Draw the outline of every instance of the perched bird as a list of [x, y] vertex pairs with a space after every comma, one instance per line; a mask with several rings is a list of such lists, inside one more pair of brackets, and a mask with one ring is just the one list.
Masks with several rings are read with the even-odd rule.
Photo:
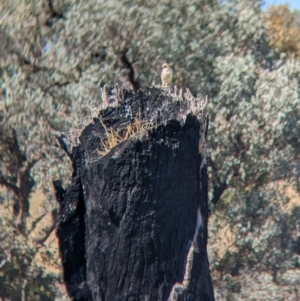
[[162, 81], [162, 87], [166, 87], [170, 86], [172, 80], [173, 72], [173, 71], [169, 64], [165, 63], [163, 64], [162, 65], [161, 79]]

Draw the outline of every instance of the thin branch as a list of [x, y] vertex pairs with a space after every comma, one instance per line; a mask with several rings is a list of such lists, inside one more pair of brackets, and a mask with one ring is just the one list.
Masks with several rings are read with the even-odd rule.
[[20, 193], [20, 189], [15, 185], [7, 181], [4, 177], [0, 175], [0, 185], [2, 185], [6, 187], [7, 189], [12, 190], [18, 197]]
[[128, 49], [125, 49], [125, 51], [124, 49], [120, 55], [120, 60], [123, 65], [128, 69], [129, 69], [129, 73], [128, 75], [129, 81], [132, 85], [135, 91], [137, 91], [140, 87], [139, 82], [135, 80], [135, 75], [133, 66], [131, 62], [130, 63], [126, 55], [128, 51]]
[[[49, 86], [41, 90], [46, 94], [48, 94], [49, 93], [50, 95], [49, 90], [55, 87], [65, 87], [71, 84], [71, 82], [69, 81], [65, 81], [67, 82], [61, 82], [63, 83], [57, 82], [52, 83], [50, 86]], [[40, 86], [39, 88], [41, 88]]]
[[24, 183], [28, 183], [32, 181], [27, 181], [31, 178], [30, 174], [31, 170], [33, 167], [38, 161], [42, 159], [43, 158], [36, 158], [38, 159], [34, 159], [26, 164], [25, 167], [21, 169], [20, 177], [19, 182], [20, 182], [20, 186], [22, 187]]
[[22, 167], [24, 159], [25, 159], [20, 149], [17, 137], [17, 135], [16, 131], [13, 127], [10, 131], [10, 136], [7, 140], [7, 142], [9, 146], [9, 148], [14, 155], [17, 161], [17, 168], [19, 169]]
[[34, 239], [34, 241], [39, 247], [37, 249], [37, 253], [39, 249], [42, 246], [52, 233], [55, 230], [56, 224], [57, 210], [55, 209], [53, 210], [52, 211], [52, 221], [51, 225], [50, 225], [43, 229], [44, 235], [41, 237]]
[[224, 183], [219, 184], [219, 186], [215, 185], [213, 188], [213, 196], [211, 202], [215, 205], [217, 204], [225, 190], [227, 189], [228, 185], [227, 186], [226, 182], [222, 182]]
[[42, 246], [52, 233], [55, 229], [56, 225], [54, 222], [53, 225], [52, 223], [50, 227], [49, 225], [46, 229], [43, 229], [44, 233], [45, 234], [41, 237], [34, 239], [34, 242], [38, 245]]
[[[210, 158], [208, 161], [208, 162], [215, 174], [216, 175], [214, 175], [217, 181], [217, 185], [214, 185], [213, 188], [213, 196], [211, 202], [215, 205], [217, 204], [225, 190], [227, 189], [228, 185], [226, 182], [227, 181], [222, 182], [217, 173], [217, 168], [214, 163]], [[228, 174], [227, 175], [228, 177]]]
[[43, 219], [46, 215], [46, 213], [43, 213], [42, 215], [37, 218], [32, 222], [32, 226], [30, 232], [29, 231], [28, 235], [32, 235], [31, 234], [36, 228], [38, 224], [42, 219], [43, 221]]

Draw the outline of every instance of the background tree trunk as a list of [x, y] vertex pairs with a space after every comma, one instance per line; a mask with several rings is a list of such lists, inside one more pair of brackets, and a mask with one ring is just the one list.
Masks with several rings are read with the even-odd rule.
[[[193, 99], [189, 93], [180, 99], [174, 99], [177, 94], [153, 88], [135, 93], [116, 87], [114, 94], [120, 104], [116, 107], [109, 107], [101, 111], [98, 118], [87, 124], [79, 135], [80, 145], [73, 146], [64, 135], [58, 137], [58, 141], [71, 158], [74, 168], [72, 180], [66, 191], [62, 188], [59, 181], [54, 181], [57, 198], [61, 206], [57, 230], [64, 273], [64, 279], [69, 294], [73, 300], [146, 300], [150, 301], [193, 300], [214, 300], [207, 254], [208, 189], [207, 180], [207, 170], [205, 154], [205, 138], [208, 124], [207, 119], [199, 110], [199, 99]], [[104, 156], [98, 154], [103, 150], [110, 128], [124, 136], [125, 128], [138, 119], [144, 122], [151, 122], [152, 127], [147, 129], [120, 143]]]

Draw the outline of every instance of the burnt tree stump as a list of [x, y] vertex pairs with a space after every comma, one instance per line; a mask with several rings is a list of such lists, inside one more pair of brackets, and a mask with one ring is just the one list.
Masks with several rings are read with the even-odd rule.
[[[133, 301], [214, 300], [207, 253], [208, 189], [207, 168], [205, 154], [205, 146], [208, 118], [204, 111], [204, 101], [193, 97], [189, 91], [182, 96], [182, 91], [149, 88], [135, 93], [123, 87], [116, 86], [106, 97], [108, 103], [94, 117], [84, 123], [79, 130], [74, 129], [67, 135], [57, 136], [59, 143], [72, 160], [74, 170], [70, 184], [65, 191], [58, 180], [53, 182], [60, 207], [57, 231], [64, 274], [64, 279], [68, 293], [72, 300], [115, 301]], [[126, 137], [126, 129], [137, 121], [149, 124], [131, 137], [120, 142], [105, 154], [109, 134]]]

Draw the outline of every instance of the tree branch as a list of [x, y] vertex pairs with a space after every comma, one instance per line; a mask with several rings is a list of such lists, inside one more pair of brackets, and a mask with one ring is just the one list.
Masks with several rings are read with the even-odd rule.
[[22, 177], [28, 177], [30, 174], [31, 170], [36, 163], [43, 158], [37, 158], [35, 159], [34, 159], [26, 164], [22, 171]]
[[217, 185], [214, 185], [213, 188], [213, 197], [211, 201], [214, 205], [216, 205], [220, 199], [220, 198], [224, 192], [226, 190], [228, 186], [226, 182], [227, 181], [223, 182], [221, 181], [217, 173], [217, 169], [215, 165], [211, 159], [209, 157], [209, 164], [212, 168], [213, 172], [214, 170], [216, 181], [217, 179]]
[[214, 185], [213, 190], [213, 197], [211, 201], [214, 205], [216, 205], [220, 199], [222, 195], [228, 186], [226, 183], [227, 182], [223, 182], [218, 185]]
[[7, 189], [12, 190], [18, 197], [20, 193], [20, 189], [15, 185], [9, 182], [1, 175], [0, 176], [0, 185], [2, 185], [6, 187]]
[[17, 163], [17, 167], [19, 170], [22, 166], [24, 161], [25, 161], [25, 157], [23, 156], [19, 146], [16, 130], [13, 127], [10, 131], [10, 135], [9, 136], [6, 140], [6, 142], [8, 145], [8, 147], [16, 159]]
[[41, 246], [42, 246], [52, 233], [55, 229], [56, 225], [56, 221], [57, 211], [55, 208], [53, 211], [52, 209], [52, 223], [50, 225], [43, 229], [44, 235], [35, 239], [34, 240], [35, 243]]
[[125, 67], [130, 70], [128, 75], [129, 81], [132, 85], [135, 91], [137, 91], [140, 87], [139, 82], [135, 80], [134, 68], [133, 67], [131, 61], [130, 63], [126, 55], [128, 51], [128, 49], [126, 49], [122, 51], [120, 55], [120, 60], [124, 67]]

